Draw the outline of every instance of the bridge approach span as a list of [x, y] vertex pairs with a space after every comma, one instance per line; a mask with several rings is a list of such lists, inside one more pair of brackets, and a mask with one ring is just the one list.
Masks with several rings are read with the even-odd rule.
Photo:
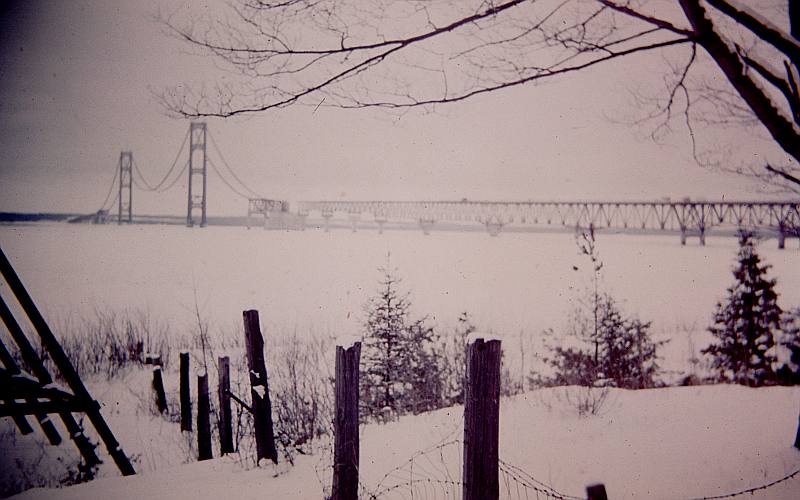
[[303, 201], [298, 203], [298, 214], [302, 217], [316, 215], [324, 217], [326, 229], [332, 219], [347, 218], [355, 231], [359, 222], [365, 219], [375, 222], [381, 231], [388, 222], [417, 222], [426, 233], [442, 223], [465, 225], [482, 224], [494, 236], [507, 226], [558, 226], [580, 228], [604, 228], [626, 230], [679, 232], [684, 244], [688, 235], [698, 235], [703, 245], [708, 231], [715, 227], [744, 228], [760, 232], [774, 233], [778, 236], [779, 246], [783, 248], [787, 236], [798, 236], [800, 225], [800, 201], [531, 201], [513, 202], [465, 201]]

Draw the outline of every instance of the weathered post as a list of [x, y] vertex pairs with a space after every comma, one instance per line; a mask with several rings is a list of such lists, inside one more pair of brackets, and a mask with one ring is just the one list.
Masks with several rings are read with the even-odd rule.
[[257, 460], [267, 458], [277, 463], [277, 452], [274, 441], [274, 434], [267, 372], [264, 357], [264, 345], [259, 322], [258, 311], [254, 310], [243, 311], [244, 326], [251, 387], [252, 404], [257, 450]]
[[210, 425], [210, 407], [208, 383], [208, 375], [206, 374], [198, 376], [197, 393], [198, 408], [197, 417], [198, 460], [202, 461], [213, 458]]
[[599, 483], [587, 486], [587, 500], [608, 500], [608, 499], [604, 484]]
[[191, 408], [191, 400], [189, 380], [189, 376], [190, 372], [189, 367], [189, 352], [180, 352], [180, 389], [181, 423], [181, 431], [192, 431], [192, 424], [191, 417], [192, 413]]
[[160, 414], [163, 414], [167, 412], [167, 403], [163, 381], [161, 368], [154, 368], [153, 373], [153, 380], [152, 384], [156, 397], [156, 406]]
[[332, 488], [332, 500], [356, 500], [358, 496], [359, 438], [359, 368], [361, 343], [357, 342], [347, 349], [340, 346], [336, 346], [335, 377], [335, 421], [334, 464]]
[[795, 438], [794, 445], [795, 448], [800, 449], [800, 413], [798, 416], [798, 425]]
[[218, 421], [220, 440], [220, 450], [221, 454], [231, 453], [234, 451], [232, 433], [232, 417], [230, 391], [230, 381], [229, 358], [226, 356], [218, 358], [219, 374], [218, 392], [220, 412]]
[[496, 500], [499, 495], [499, 481], [498, 477], [499, 461], [499, 411], [501, 344], [499, 340], [485, 341], [477, 338], [468, 348], [467, 355], [464, 420], [463, 500]]

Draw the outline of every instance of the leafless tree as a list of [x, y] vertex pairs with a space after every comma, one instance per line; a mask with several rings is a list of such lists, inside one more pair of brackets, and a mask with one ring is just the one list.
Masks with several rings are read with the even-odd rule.
[[[655, 139], [679, 123], [689, 133], [697, 161], [768, 179], [786, 189], [800, 192], [800, 94], [798, 90], [800, 63], [800, 1], [760, 0], [752, 8], [731, 0], [237, 0], [228, 11], [194, 17], [159, 16], [167, 31], [202, 52], [214, 56], [228, 72], [215, 82], [197, 86], [182, 84], [158, 93], [167, 110], [186, 117], [216, 116], [225, 117], [294, 105], [392, 108], [433, 107], [516, 86], [530, 85], [622, 59], [642, 62], [641, 55], [664, 62], [664, 86], [654, 95], [639, 94], [640, 121], [648, 122]], [[748, 160], [740, 164], [722, 161], [699, 146], [697, 130], [706, 133], [715, 128], [746, 127], [780, 147], [777, 159]], [[712, 133], [710, 141], [716, 150], [726, 150]]]

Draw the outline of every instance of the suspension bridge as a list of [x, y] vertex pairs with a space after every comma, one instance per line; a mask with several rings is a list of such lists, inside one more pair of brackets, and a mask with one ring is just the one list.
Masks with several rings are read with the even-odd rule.
[[[329, 230], [333, 227], [349, 227], [354, 231], [360, 228], [395, 229], [417, 226], [427, 235], [433, 230], [470, 230], [483, 227], [490, 235], [496, 236], [503, 231], [534, 231], [548, 228], [612, 230], [634, 233], [666, 232], [679, 234], [683, 245], [691, 237], [697, 237], [703, 246], [709, 231], [732, 232], [742, 227], [764, 235], [777, 237], [779, 248], [784, 248], [787, 237], [800, 237], [800, 200], [750, 201], [661, 200], [649, 201], [473, 201], [299, 201], [293, 213], [287, 200], [264, 198], [243, 182], [225, 158], [205, 122], [192, 122], [172, 163], [158, 183], [149, 183], [137, 164], [131, 151], [121, 151], [110, 188], [101, 207], [92, 218], [94, 222], [109, 222], [115, 218], [118, 224], [133, 223], [133, 188], [147, 192], [166, 193], [180, 181], [187, 182], [186, 225], [205, 227], [208, 223], [207, 204], [209, 167], [233, 193], [247, 201], [246, 226], [250, 228], [252, 216], [263, 216], [265, 229], [269, 219], [278, 213], [293, 220], [292, 228], [303, 229], [309, 224]], [[116, 205], [116, 217], [109, 215]]]

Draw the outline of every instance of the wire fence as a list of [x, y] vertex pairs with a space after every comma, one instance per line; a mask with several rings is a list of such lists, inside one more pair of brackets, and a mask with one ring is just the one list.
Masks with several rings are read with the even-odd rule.
[[[423, 500], [433, 499], [458, 500], [462, 499], [464, 483], [462, 477], [464, 443], [462, 439], [447, 438], [435, 445], [415, 453], [402, 464], [387, 471], [374, 486], [368, 486], [361, 477], [359, 485], [359, 498], [374, 500], [394, 499]], [[516, 465], [499, 460], [499, 498], [510, 500], [549, 500], [580, 500], [587, 497], [567, 494], [556, 489]], [[718, 500], [737, 497], [762, 492], [800, 476], [800, 468], [776, 480], [760, 485], [725, 494], [689, 498], [689, 500]], [[322, 454], [316, 468], [317, 476], [324, 494], [330, 495], [333, 455], [332, 449]]]
[[[363, 477], [359, 479], [359, 498], [374, 500], [394, 499], [403, 500], [461, 500], [464, 484], [462, 477], [464, 443], [462, 439], [447, 437], [443, 441], [415, 453], [406, 461], [384, 473], [373, 486], [366, 484]], [[500, 460], [499, 469], [499, 493], [501, 499], [513, 500], [524, 499], [541, 499], [574, 500], [582, 498], [562, 493], [516, 466]], [[315, 471], [323, 492], [327, 498], [330, 494], [332, 474], [333, 451], [321, 452]]]
[[781, 478], [765, 484], [730, 493], [720, 495], [712, 496], [695, 497], [688, 500], [714, 500], [730, 498], [746, 495], [752, 495], [759, 491], [763, 491], [792, 479], [799, 475], [800, 475], [800, 469], [798, 469], [793, 472]]

